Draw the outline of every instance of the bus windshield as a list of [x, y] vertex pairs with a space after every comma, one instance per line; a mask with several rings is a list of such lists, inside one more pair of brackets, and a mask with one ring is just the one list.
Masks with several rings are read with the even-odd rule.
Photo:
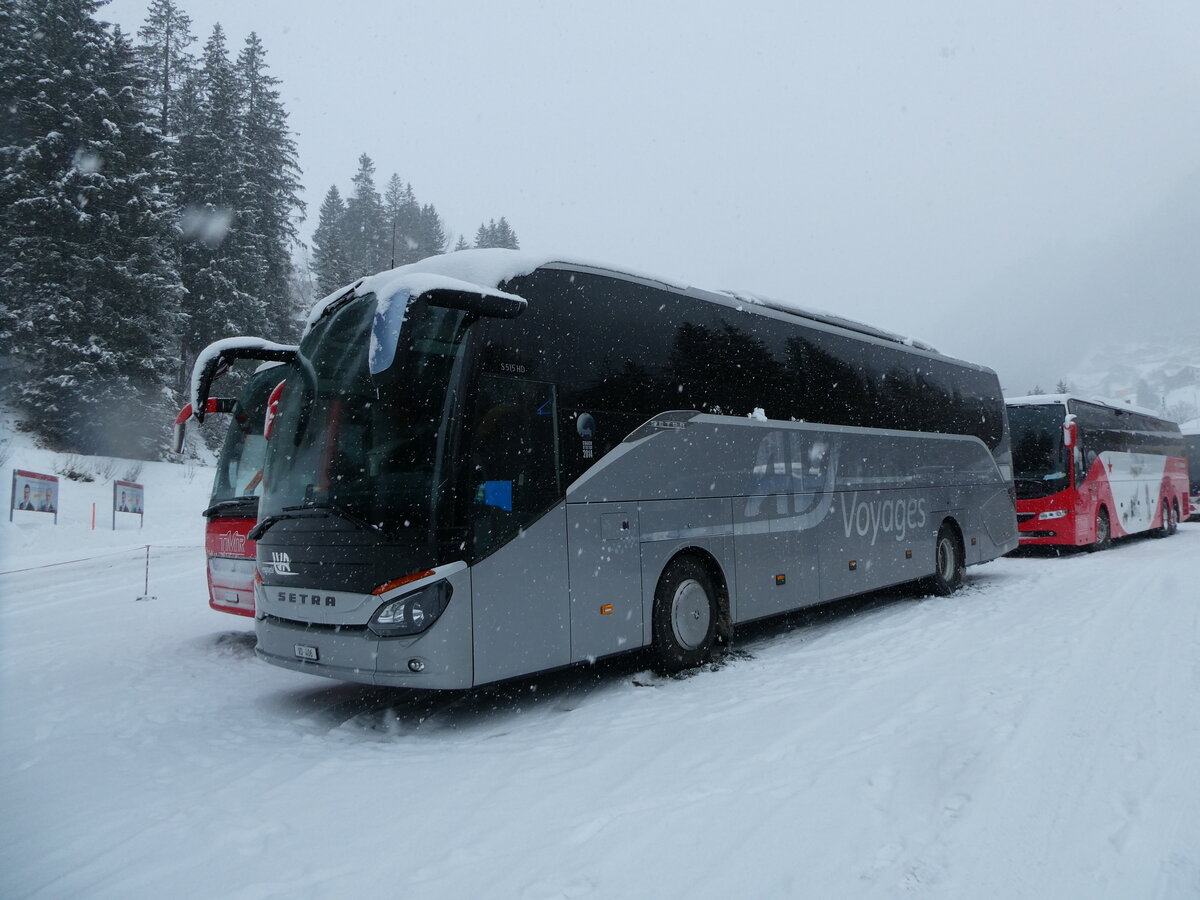
[[1200, 434], [1184, 434], [1191, 490], [1192, 494], [1200, 494]]
[[1025, 500], [1045, 496], [1066, 489], [1069, 470], [1068, 455], [1063, 442], [1063, 427], [1066, 411], [1062, 404], [1010, 406], [1008, 410], [1017, 496]]
[[[272, 366], [253, 374], [236, 401], [219, 458], [210, 501], [212, 508], [220, 505], [222, 514], [228, 514], [237, 501], [244, 501], [253, 508], [262, 490], [262, 477], [267, 442], [263, 435], [264, 421], [268, 399], [275, 386], [286, 377], [286, 367]], [[253, 518], [253, 509], [248, 513]]]
[[408, 309], [402, 339], [405, 351], [392, 371], [372, 378], [367, 361], [377, 300], [372, 294], [351, 301], [315, 325], [299, 346], [299, 365], [310, 366], [315, 383], [304, 380], [297, 390], [283, 392], [271, 439], [260, 521], [312, 508], [396, 536], [406, 534], [417, 540], [429, 535], [447, 486], [439, 461], [448, 436], [446, 408], [463, 350], [464, 312], [413, 302]]

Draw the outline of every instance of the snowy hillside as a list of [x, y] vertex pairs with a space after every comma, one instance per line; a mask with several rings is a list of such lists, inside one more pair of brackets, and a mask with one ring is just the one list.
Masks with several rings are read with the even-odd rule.
[[[426, 696], [340, 683], [270, 667], [254, 658], [253, 623], [208, 609], [198, 516], [208, 479], [181, 466], [146, 464], [147, 528], [90, 531], [82, 512], [111, 494], [104, 484], [63, 482], [61, 524], [34, 519], [4, 525], [0, 565], [0, 766], [0, 897], [517, 897], [996, 897], [1179, 898], [1200, 896], [1200, 666], [1200, 613], [1195, 586], [1200, 525], [1185, 524], [1175, 538], [1126, 541], [1107, 553], [1008, 559], [970, 570], [965, 591], [945, 600], [901, 592], [860, 599], [744, 629], [725, 664], [675, 680], [651, 676], [637, 656], [460, 694]], [[56, 459], [20, 447], [9, 464], [52, 469]], [[144, 572], [143, 543], [151, 543], [150, 601], [141, 601]]]
[[1086, 356], [1065, 379], [1073, 390], [1123, 400], [1155, 411], [1179, 422], [1200, 416], [1200, 335], [1174, 335], [1149, 343], [1141, 342], [1131, 345], [1110, 345], [1098, 348]]

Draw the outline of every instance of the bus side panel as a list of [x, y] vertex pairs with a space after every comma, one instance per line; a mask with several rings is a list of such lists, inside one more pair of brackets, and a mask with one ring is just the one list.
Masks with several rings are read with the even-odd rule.
[[1167, 457], [1148, 454], [1102, 451], [1093, 464], [1089, 479], [1096, 477], [1093, 473], [1098, 473], [1101, 480], [1100, 492], [1110, 511], [1110, 520], [1114, 537], [1121, 537], [1149, 530], [1159, 523], [1161, 485], [1166, 470]]
[[897, 489], [870, 491], [840, 491], [834, 501], [833, 515], [825, 521], [821, 531], [821, 599], [831, 600], [921, 578], [932, 573], [935, 536], [942, 517], [932, 509], [935, 504], [926, 490]]
[[570, 663], [570, 623], [566, 503], [558, 505], [501, 548], [472, 567], [472, 593], [475, 684], [481, 684]]
[[799, 531], [793, 512], [793, 497], [789, 494], [778, 494], [771, 496], [753, 496], [734, 502], [735, 557], [738, 575], [737, 614], [734, 622], [742, 622], [788, 611], [819, 600], [819, 576], [816, 564], [816, 542], [813, 530]]
[[736, 621], [738, 588], [734, 558], [731, 511], [731, 501], [726, 498], [707, 498], [703, 499], [650, 501], [640, 504], [643, 620], [643, 643], [652, 643], [652, 620], [656, 589], [663, 570], [669, 561], [679, 552], [691, 548], [699, 549], [713, 558], [724, 576], [729, 593], [732, 615]]
[[568, 561], [570, 580], [571, 639], [571, 659], [575, 663], [642, 646], [643, 620], [638, 508], [635, 502], [615, 503], [567, 504]]
[[[1016, 548], [1019, 542], [1016, 526], [1016, 511], [1013, 499], [1007, 487], [991, 488], [986, 486], [979, 489], [986, 495], [990, 490], [991, 494], [979, 509], [979, 516], [984, 530], [991, 541], [993, 548], [1002, 555]], [[980, 545], [973, 557], [968, 546], [968, 557], [972, 563], [986, 561], [994, 557], [995, 553], [984, 553], [984, 547]]]

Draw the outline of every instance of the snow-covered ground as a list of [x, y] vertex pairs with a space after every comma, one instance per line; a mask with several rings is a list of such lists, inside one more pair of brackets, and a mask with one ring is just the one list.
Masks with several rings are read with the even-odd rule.
[[[811, 897], [1200, 897], [1200, 525], [1184, 525], [1172, 539], [1127, 541], [1107, 553], [1008, 559], [970, 570], [967, 589], [946, 599], [900, 594], [862, 599], [747, 629], [725, 664], [681, 679], [657, 679], [634, 657], [462, 694], [425, 696], [345, 684], [270, 667], [254, 658], [252, 623], [207, 608], [199, 517], [211, 469], [187, 482], [182, 466], [146, 465], [146, 531], [93, 532], [70, 514], [3, 525], [0, 572], [109, 552], [105, 558], [0, 576], [0, 895], [4, 897]], [[112, 488], [64, 482], [62, 504], [69, 511]], [[144, 555], [131, 548], [151, 543], [150, 600], [142, 602]]]

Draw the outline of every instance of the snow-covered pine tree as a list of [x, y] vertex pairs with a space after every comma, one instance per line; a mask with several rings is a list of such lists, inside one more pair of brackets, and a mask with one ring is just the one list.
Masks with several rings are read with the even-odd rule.
[[[354, 190], [346, 202], [345, 229], [345, 242], [352, 278], [375, 273], [386, 268], [390, 259], [390, 248], [384, 237], [385, 231], [383, 206], [374, 181], [375, 165], [366, 153], [359, 156], [359, 168], [352, 180]], [[390, 236], [390, 223], [387, 223], [386, 233]]]
[[[412, 263], [423, 257], [419, 243], [421, 219], [421, 211], [410, 184], [403, 183], [397, 174], [393, 174], [389, 180], [383, 199], [385, 238], [389, 259], [393, 258], [397, 266]], [[392, 230], [395, 223], [394, 258], [392, 251]]]
[[318, 223], [313, 236], [312, 270], [314, 274], [318, 294], [324, 296], [351, 281], [355, 275], [351, 272], [345, 240], [345, 223], [346, 207], [335, 184], [326, 194], [318, 214]]
[[245, 289], [255, 275], [268, 267], [259, 245], [243, 236], [238, 215], [244, 201], [242, 178], [246, 157], [241, 127], [241, 83], [226, 51], [224, 32], [218, 23], [207, 41], [197, 76], [189, 78], [178, 109], [178, 129], [174, 164], [176, 171], [176, 199], [181, 208], [183, 233], [181, 276], [188, 293], [184, 301], [179, 384], [186, 389], [197, 352], [216, 338], [263, 331], [266, 307], [261, 298]]
[[[17, 0], [0, 0], [0, 210], [0, 223], [10, 224], [14, 202], [21, 197], [21, 185], [11, 179], [9, 174], [31, 141], [30, 124], [28, 110], [24, 108], [35, 94], [33, 86], [36, 76], [29, 40], [31, 32], [29, 19], [18, 10]], [[0, 232], [0, 375], [11, 365], [12, 340], [18, 317], [14, 304], [19, 302], [20, 294], [8, 286], [6, 273], [10, 265], [11, 242], [15, 235], [6, 229]]]
[[243, 143], [241, 201], [238, 211], [239, 245], [248, 251], [257, 268], [242, 273], [242, 289], [256, 296], [264, 306], [271, 337], [286, 343], [299, 335], [299, 310], [294, 308], [289, 283], [292, 272], [291, 249], [297, 240], [296, 223], [305, 208], [298, 195], [301, 188], [295, 143], [288, 129], [286, 112], [277, 89], [280, 80], [268, 74], [262, 41], [252, 32], [238, 58], [237, 69], [241, 84], [240, 136]]
[[173, 338], [173, 312], [180, 290], [170, 252], [171, 216], [160, 186], [169, 178], [161, 133], [141, 123], [144, 100], [132, 50], [123, 35], [109, 35], [93, 15], [100, 4], [94, 0], [48, 0], [15, 8], [22, 76], [16, 81], [16, 120], [3, 149], [3, 207], [0, 211], [0, 292], [11, 302], [15, 328], [6, 349], [13, 365], [12, 394], [32, 427], [53, 443], [85, 452], [151, 455], [157, 450], [172, 399], [166, 389]]
[[515, 232], [508, 223], [506, 218], [502, 216], [498, 222], [492, 218], [487, 224], [481, 224], [476, 232], [475, 243], [475, 248], [494, 248], [519, 249], [519, 242]]
[[172, 0], [151, 0], [144, 23], [137, 31], [139, 41], [137, 53], [148, 78], [147, 96], [163, 134], [173, 134], [172, 113], [188, 73], [194, 66], [194, 60], [187, 49], [196, 39], [191, 32], [191, 18]]
[[494, 236], [494, 246], [507, 249], [519, 250], [519, 242], [515, 232], [511, 227], [504, 216], [501, 216], [496, 225]]
[[115, 29], [105, 64], [97, 112], [111, 139], [97, 142], [93, 149], [108, 185], [103, 204], [88, 204], [96, 249], [91, 277], [104, 296], [103, 320], [116, 374], [98, 386], [88, 386], [87, 400], [100, 402], [87, 419], [102, 421], [104, 445], [108, 454], [156, 458], [164, 446], [169, 424], [180, 402], [174, 390], [183, 287], [179, 274], [178, 229], [175, 206], [168, 189], [172, 179], [167, 142], [156, 125], [145, 121], [146, 85], [134, 48], [120, 31]]
[[475, 235], [474, 246], [477, 249], [485, 249], [495, 247], [494, 240], [496, 225], [494, 219], [487, 224], [481, 223]]
[[456, 243], [453, 248], [453, 252], [469, 249], [470, 247], [464, 236], [460, 234]]
[[447, 238], [441, 218], [432, 204], [426, 204], [421, 207], [416, 239], [417, 246], [416, 251], [418, 259], [445, 253], [447, 245]]

